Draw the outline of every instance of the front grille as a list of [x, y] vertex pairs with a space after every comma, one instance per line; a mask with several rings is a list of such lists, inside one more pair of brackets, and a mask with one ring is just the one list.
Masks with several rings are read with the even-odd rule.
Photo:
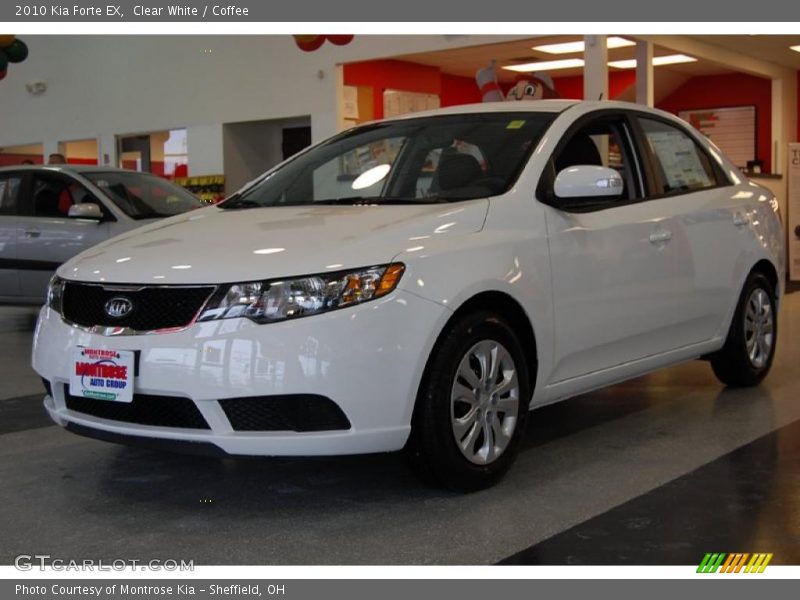
[[233, 398], [220, 400], [219, 403], [235, 431], [287, 431], [306, 432], [313, 431], [346, 430], [351, 428], [349, 420], [338, 405], [324, 396], [304, 394], [295, 394], [291, 395]]
[[195, 429], [210, 429], [209, 425], [193, 401], [187, 398], [182, 397], [135, 394], [131, 403], [92, 399], [71, 395], [69, 386], [65, 385], [65, 395], [66, 405], [69, 410], [105, 419], [145, 425]]
[[[62, 314], [65, 320], [81, 326], [125, 327], [138, 331], [150, 331], [171, 328], [183, 327], [189, 324], [216, 288], [212, 286], [184, 287], [176, 286], [146, 286], [140, 287], [108, 286], [70, 282], [65, 282], [62, 300]], [[106, 311], [106, 305], [110, 300], [121, 297], [128, 299], [133, 307], [126, 316], [117, 318], [111, 317]]]

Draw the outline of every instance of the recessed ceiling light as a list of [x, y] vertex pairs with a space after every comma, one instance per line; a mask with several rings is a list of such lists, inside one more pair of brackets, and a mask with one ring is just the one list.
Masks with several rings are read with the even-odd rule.
[[544, 61], [534, 62], [516, 65], [503, 66], [502, 68], [506, 70], [518, 72], [538, 72], [550, 70], [555, 70], [579, 67], [584, 67], [584, 59], [572, 58], [566, 59], [550, 61]]
[[[685, 55], [677, 54], [675, 55], [670, 55], [654, 57], [653, 60], [653, 66], [659, 66], [694, 62], [698, 59]], [[631, 69], [636, 67], [637, 63], [636, 59], [627, 59], [629, 60], [612, 61], [607, 64], [612, 67], [620, 69]]]
[[800, 45], [794, 45], [796, 46], [791, 46], [790, 49], [797, 52], [800, 52]]
[[[560, 43], [548, 44], [532, 47], [533, 50], [539, 51], [551, 54], [562, 54], [583, 52], [585, 48], [585, 41], [575, 41]], [[612, 36], [607, 38], [607, 48], [612, 49], [626, 47], [635, 45], [635, 42], [621, 37]]]

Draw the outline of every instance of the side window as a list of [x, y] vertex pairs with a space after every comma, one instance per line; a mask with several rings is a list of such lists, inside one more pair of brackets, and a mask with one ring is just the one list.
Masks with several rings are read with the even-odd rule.
[[86, 201], [91, 201], [91, 194], [79, 183], [65, 178], [44, 174], [37, 174], [33, 177], [32, 186], [32, 202], [28, 209], [33, 216], [42, 217], [60, 218], [68, 216], [69, 209], [72, 205]]
[[716, 175], [707, 154], [702, 150], [690, 135], [675, 126], [657, 120], [639, 117], [639, 122], [643, 130], [647, 151], [649, 152], [655, 173], [657, 190], [664, 194], [671, 194], [713, 187], [717, 185]]
[[595, 120], [583, 126], [571, 135], [565, 145], [561, 147], [553, 158], [553, 176], [570, 167], [581, 165], [604, 166], [618, 171], [622, 177], [624, 184], [623, 192], [619, 198], [608, 202], [631, 201], [641, 197], [638, 168], [630, 145], [625, 120], [618, 118]]
[[14, 215], [17, 211], [19, 192], [21, 186], [22, 178], [20, 175], [0, 175], [0, 215]]

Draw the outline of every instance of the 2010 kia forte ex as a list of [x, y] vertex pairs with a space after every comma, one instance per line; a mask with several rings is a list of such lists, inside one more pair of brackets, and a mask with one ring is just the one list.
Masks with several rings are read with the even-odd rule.
[[215, 206], [163, 220], [93, 247], [58, 268], [36, 330], [32, 362], [48, 388], [44, 403], [54, 421], [77, 433], [102, 439], [227, 455], [331, 455], [405, 450], [420, 473], [436, 483], [465, 491], [492, 485], [511, 467], [531, 409], [683, 361], [705, 357], [722, 383], [738, 386], [757, 385], [769, 371], [776, 347], [777, 306], [783, 290], [784, 248], [777, 203], [770, 192], [748, 181], [715, 146], [675, 116], [627, 103], [539, 101], [460, 106], [364, 125], [338, 135], [288, 160]]

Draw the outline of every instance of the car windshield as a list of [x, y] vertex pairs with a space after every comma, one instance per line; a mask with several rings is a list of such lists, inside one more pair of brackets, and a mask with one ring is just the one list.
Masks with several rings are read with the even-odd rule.
[[446, 202], [486, 197], [502, 194], [512, 186], [535, 146], [556, 115], [549, 113], [525, 112], [497, 112], [414, 118], [367, 125], [345, 132], [301, 154], [220, 204], [222, 208], [231, 209], [318, 204], [404, 204]]
[[133, 219], [143, 219], [167, 217], [183, 213], [204, 206], [199, 199], [184, 189], [155, 175], [135, 172], [90, 172], [81, 174], [106, 194], [114, 203], [119, 208]]

